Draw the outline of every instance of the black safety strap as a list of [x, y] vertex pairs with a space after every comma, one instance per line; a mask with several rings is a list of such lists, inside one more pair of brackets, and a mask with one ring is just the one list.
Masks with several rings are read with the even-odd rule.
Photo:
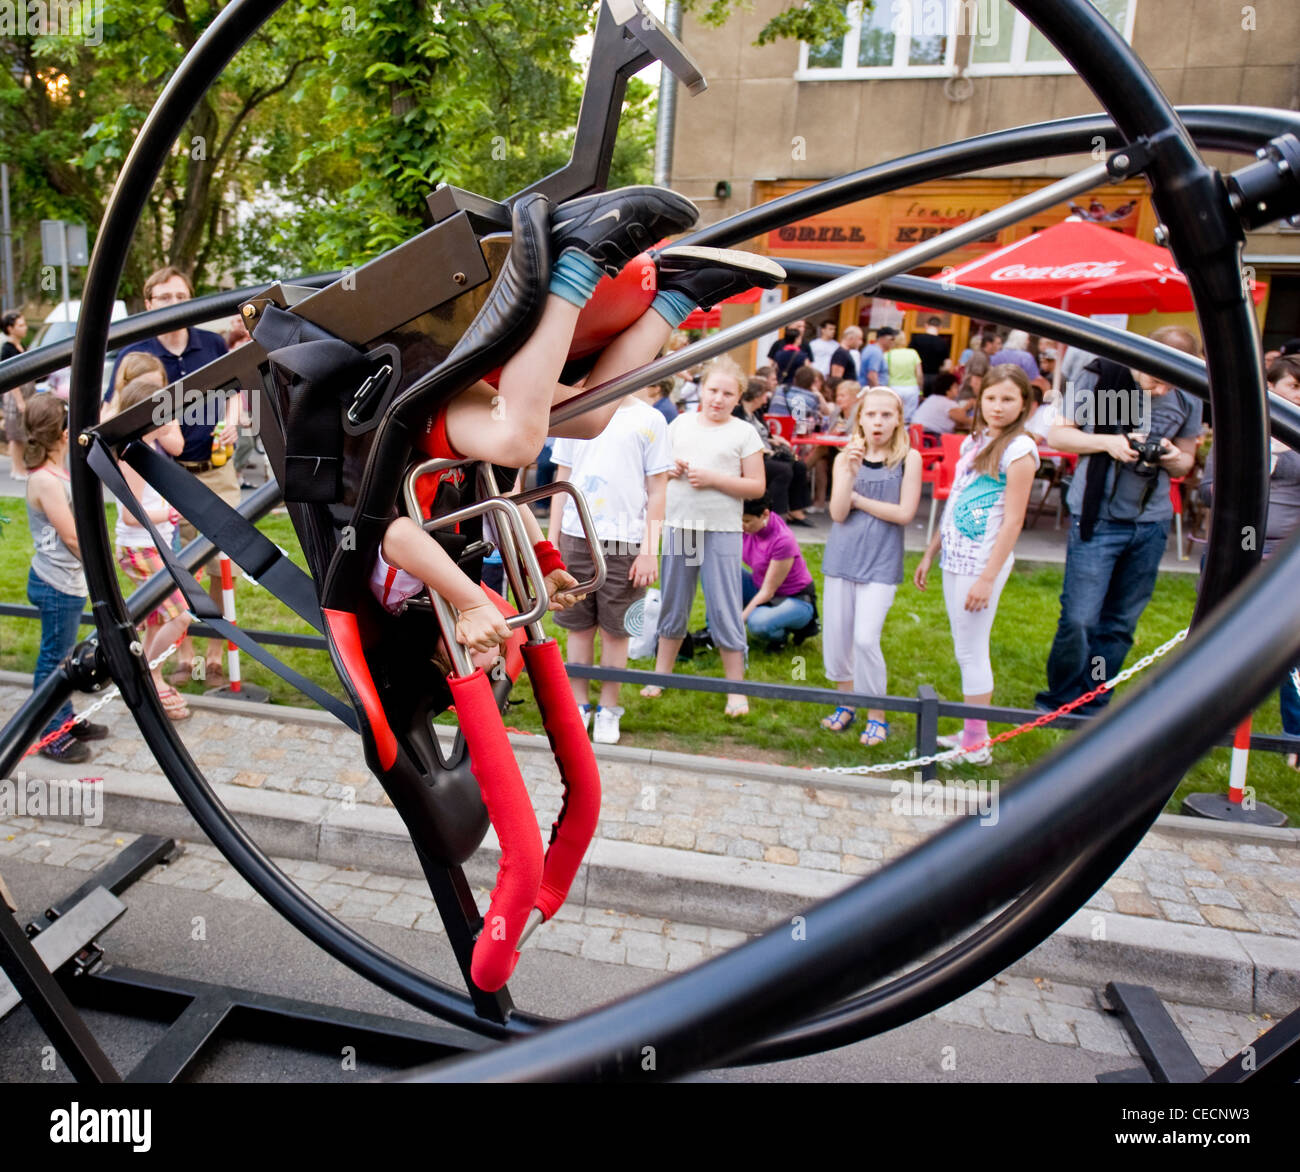
[[192, 525], [246, 572], [318, 631], [325, 631], [314, 581], [246, 518], [194, 476], [147, 444], [135, 443], [125, 448], [121, 456]]
[[[119, 507], [126, 506], [148, 530], [162, 559], [193, 613], [215, 631], [320, 705], [354, 731], [359, 731], [358, 719], [353, 709], [273, 656], [238, 627], [224, 619], [218, 607], [189, 571], [177, 560], [168, 543], [161, 536], [132, 491], [102, 440], [95, 436], [88, 457], [88, 464], [119, 502]], [[134, 447], [146, 445], [135, 443], [127, 446], [124, 453], [129, 463], [135, 464]]]

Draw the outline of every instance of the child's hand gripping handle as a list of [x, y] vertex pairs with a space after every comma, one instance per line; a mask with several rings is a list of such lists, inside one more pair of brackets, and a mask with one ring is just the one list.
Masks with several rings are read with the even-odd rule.
[[522, 652], [564, 788], [564, 799], [546, 852], [540, 890], [535, 904], [548, 920], [563, 903], [598, 825], [601, 796], [600, 780], [592, 746], [574, 700], [558, 645], [553, 638], [523, 645]]
[[498, 990], [507, 982], [518, 960], [518, 946], [529, 916], [536, 903], [543, 872], [542, 847], [536, 817], [503, 723], [488, 677], [480, 668], [466, 677], [449, 677], [449, 684], [472, 764], [501, 852], [497, 878], [483, 928], [472, 953], [471, 976], [476, 986], [490, 993]]

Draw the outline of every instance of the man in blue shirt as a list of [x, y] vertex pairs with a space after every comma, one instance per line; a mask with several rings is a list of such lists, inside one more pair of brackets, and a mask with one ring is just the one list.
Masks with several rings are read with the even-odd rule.
[[[211, 418], [213, 406], [201, 411], [182, 401], [180, 426], [185, 445], [177, 461], [228, 504], [238, 506], [241, 495], [233, 457], [215, 464], [213, 459], [214, 444], [230, 453], [237, 439], [240, 395], [231, 395], [226, 403], [224, 417]], [[223, 338], [212, 332], [195, 328], [183, 328], [123, 347], [118, 355], [106, 399], [111, 397], [119, 365], [127, 353], [140, 350], [161, 359], [169, 384], [198, 371], [228, 352]], [[145, 310], [153, 310], [192, 299], [193, 291], [188, 277], [178, 269], [168, 266], [150, 275], [144, 285]], [[177, 669], [170, 678], [173, 683], [203, 678], [211, 687], [225, 683], [222, 662], [223, 641], [209, 640], [202, 674], [193, 662], [192, 642], [186, 637], [178, 654]], [[215, 557], [207, 564], [210, 597], [221, 607], [220, 559]], [[198, 535], [193, 525], [182, 519], [179, 536], [186, 545]], [[240, 569], [232, 563], [232, 571], [237, 578]]]
[[898, 332], [891, 327], [882, 327], [876, 331], [876, 341], [868, 345], [862, 350], [859, 362], [859, 381], [864, 387], [889, 386], [888, 364], [884, 353], [893, 346]]

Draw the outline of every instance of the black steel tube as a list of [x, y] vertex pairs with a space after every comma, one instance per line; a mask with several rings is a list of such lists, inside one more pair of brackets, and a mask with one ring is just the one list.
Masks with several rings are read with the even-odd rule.
[[[1145, 138], [1160, 143], [1153, 168], [1158, 208], [1175, 229], [1173, 252], [1190, 283], [1210, 358], [1207, 367], [1215, 410], [1217, 447], [1220, 415], [1232, 417], [1219, 455], [1224, 467], [1250, 469], [1256, 474], [1233, 477], [1233, 501], [1214, 505], [1208, 564], [1216, 567], [1212, 589], [1203, 584], [1193, 622], [1199, 621], [1247, 573], [1258, 557], [1242, 538], [1242, 526], [1254, 523], [1259, 534], [1267, 501], [1267, 477], [1261, 435], [1269, 422], [1254, 319], [1240, 274], [1240, 226], [1228, 220], [1226, 196], [1213, 173], [1200, 161], [1176, 119], [1165, 120], [1168, 104], [1136, 58], [1123, 86], [1110, 86], [1108, 107], [1131, 142]], [[1152, 804], [1127, 834], [1118, 831], [1086, 845], [1086, 858], [1042, 879], [1036, 888], [966, 942], [918, 970], [827, 1015], [827, 1020], [751, 1048], [745, 1061], [788, 1056], [869, 1036], [934, 1007], [936, 997], [952, 998], [980, 984], [999, 965], [1036, 944], [1078, 904], [1078, 893], [1094, 891], [1137, 843], [1163, 807], [1168, 794]], [[1084, 65], [1069, 57], [1084, 77], [1106, 78], [1106, 61], [1128, 50], [1092, 9], [1075, 5], [1019, 4], [1068, 57], [1070, 49], [1085, 58]], [[1274, 396], [1274, 430], [1294, 434], [1296, 409]], [[1236, 396], [1229, 411], [1227, 390], [1241, 384], [1258, 388], [1258, 394]], [[1241, 399], [1252, 405], [1237, 415]], [[1056, 328], [1043, 331], [1070, 340]]]
[[[1207, 401], [1210, 395], [1205, 361], [1123, 330], [1061, 310], [1024, 301], [991, 291], [956, 286], [948, 287], [930, 279], [905, 274], [882, 282], [881, 292], [894, 298], [959, 313], [977, 315], [1074, 345], [1165, 379]], [[1267, 398], [1271, 433], [1293, 447], [1300, 448], [1300, 407], [1269, 391]], [[850, 266], [775, 257], [793, 278], [813, 282], [829, 280], [853, 270]]]
[[[1056, 120], [996, 131], [883, 162], [850, 174], [830, 179], [711, 224], [680, 239], [679, 244], [733, 247], [769, 231], [822, 212], [906, 186], [967, 172], [1051, 157], [1090, 152], [1098, 135], [1111, 150], [1131, 141], [1107, 115], [1099, 114]], [[1286, 133], [1300, 133], [1300, 113], [1283, 110], [1192, 105], [1177, 111], [1197, 143], [1205, 149], [1251, 154], [1271, 138]]]
[[[807, 997], [814, 987], [822, 1005], [852, 991], [851, 957], [857, 940], [870, 941], [871, 955], [859, 957], [879, 977], [925, 948], [923, 928], [891, 915], [890, 894], [913, 897], [938, 875], [969, 904], [968, 891], [942, 865], [921, 869], [909, 894], [904, 859], [835, 900], [850, 915], [828, 918], [826, 938], [819, 938], [816, 958], [789, 948], [781, 930], [624, 1005], [579, 1020], [494, 1056], [446, 1067], [454, 1078], [615, 1076], [635, 1072], [640, 1043], [665, 1036], [674, 1048], [667, 1073], [689, 1070], [736, 1052], [801, 1015], [790, 1007], [792, 983]], [[1240, 226], [1230, 220], [1221, 183], [1199, 158], [1163, 95], [1125, 44], [1091, 6], [1079, 0], [1017, 3], [1081, 72], [1130, 143], [1145, 139], [1154, 146], [1151, 174], [1157, 188], [1157, 207], [1173, 231], [1174, 255], [1192, 285], [1203, 337], [1210, 341], [1209, 375], [1216, 418], [1227, 411], [1228, 374], [1245, 371], [1259, 392], [1241, 427], [1231, 426], [1225, 455], [1260, 475], [1242, 477], [1222, 510], [1217, 500], [1210, 555], [1217, 565], [1214, 592], [1198, 606], [1198, 618], [1209, 613], [1255, 562], [1233, 531], [1225, 535], [1220, 519], [1262, 525], [1267, 496], [1264, 463], [1266, 416], [1255, 326], [1240, 279]], [[1035, 791], [1060, 814], [1071, 808], [1064, 793], [1054, 796], [1041, 783], [1064, 764], [1077, 763], [1076, 783], [1085, 772], [1104, 812], [1124, 809], [1114, 782], [1133, 769], [1115, 751], [1143, 709], [1152, 722], [1136, 736], [1154, 736], [1158, 727], [1175, 749], [1142, 792], [1149, 796], [1132, 819], [1114, 819], [1100, 836], [1085, 822], [1074, 835], [1062, 834], [1061, 824], [1042, 826], [1042, 835], [1063, 850], [1092, 846], [1100, 859], [1105, 846], [1145, 829], [1193, 757], [1177, 764], [1189, 746], [1171, 727], [1185, 723], [1186, 709], [1167, 711], [1151, 695], [1159, 682], [1185, 696], [1173, 683], [1198, 659], [1211, 672], [1222, 665], [1192, 648], [1082, 736], [1036, 767], [1006, 798], [1013, 808]], [[999, 897], [959, 919], [967, 925], [1019, 891], [1009, 873], [1018, 870], [1018, 847], [1039, 840], [1003, 831], [1009, 851], [979, 896]], [[1190, 679], [1202, 693], [1192, 705], [1217, 729], [1224, 700], [1235, 708], [1242, 695], [1227, 685], [1205, 688], [1206, 674]], [[941, 855], [946, 845], [964, 837], [967, 849], [955, 853], [965, 869], [975, 861], [977, 844], [969, 821], [935, 838], [907, 857]], [[1289, 665], [1284, 657], [1259, 680], [1257, 660], [1229, 640], [1222, 653], [1244, 656], [1234, 674], [1260, 692]], [[1278, 650], [1275, 635], [1262, 639], [1241, 606], [1220, 615], [1216, 627], [1251, 626], [1261, 653]], [[1293, 541], [1285, 561], [1272, 566], [1248, 593], [1259, 594], [1300, 561], [1300, 549]], [[1031, 915], [999, 938], [1004, 945], [1017, 944], [1044, 928], [1044, 917]], [[872, 922], [892, 929], [898, 949], [881, 964], [882, 933], [866, 930]], [[849, 910], [852, 895], [874, 885], [880, 897]], [[913, 989], [895, 1006], [896, 1016], [922, 1000]], [[953, 927], [951, 906], [945, 924], [931, 932], [941, 940]], [[785, 1018], [774, 1007], [766, 1021], [763, 1007], [785, 999]], [[1182, 731], [1201, 740], [1206, 730], [1193, 724]], [[812, 912], [801, 944], [812, 944]], [[979, 869], [965, 871], [973, 885], [981, 882]], [[740, 987], [746, 972], [761, 985]], [[716, 979], [691, 979], [712, 969]], [[912, 906], [911, 915], [922, 920], [926, 913]], [[1193, 637], [1198, 650], [1210, 641]], [[823, 964], [833, 973], [816, 975]]]
[[[407, 1075], [410, 1081], [625, 1079], [664, 1078], [725, 1061], [758, 1039], [807, 1019], [810, 1009], [831, 1004], [873, 979], [881, 978], [996, 908], [1035, 881], [1039, 870], [1071, 852], [1139, 830], [1183, 774], [1210, 746], [1221, 727], [1235, 723], [1263, 698], [1300, 651], [1300, 625], [1281, 630], [1256, 618], [1292, 609], [1300, 577], [1300, 539], [1293, 539], [1190, 637], [1185, 651], [1081, 735], [1034, 765], [1001, 793], [996, 826], [964, 818], [849, 889], [811, 908], [793, 925], [784, 925], [670, 981], [505, 1048]], [[653, 1048], [653, 1074], [647, 1072], [645, 1046]], [[1151, 757], [1152, 744], [1160, 745], [1163, 756]]]
[[[170, 331], [179, 330], [233, 311], [245, 301], [263, 292], [269, 286], [263, 284], [205, 295], [159, 309], [145, 312], [111, 323], [106, 344], [112, 350]], [[69, 365], [75, 343], [75, 337], [31, 350], [0, 363], [0, 392]], [[340, 271], [301, 277], [283, 283], [317, 288], [330, 284], [344, 274]]]
[[[135, 718], [189, 812], [241, 875], [291, 924], [348, 966], [403, 999], [442, 1018], [499, 1038], [534, 1030], [541, 1020], [520, 1013], [501, 1027], [476, 1017], [469, 998], [389, 955], [323, 911], [281, 874], [222, 806], [182, 744], [175, 738], [155, 693], [145, 685], [143, 667], [127, 646], [133, 630], [118, 590], [104, 520], [101, 484], [86, 461], [86, 449], [74, 444], [70, 457], [74, 514], [90, 594], [95, 606], [101, 643], [111, 663], [119, 664], [141, 696]], [[168, 83], [139, 133], [110, 198], [89, 268], [73, 354], [70, 399], [72, 435], [96, 423], [111, 304], [138, 218], [166, 155], [195, 106], [249, 37], [280, 7], [284, 0], [232, 0], [209, 26]]]

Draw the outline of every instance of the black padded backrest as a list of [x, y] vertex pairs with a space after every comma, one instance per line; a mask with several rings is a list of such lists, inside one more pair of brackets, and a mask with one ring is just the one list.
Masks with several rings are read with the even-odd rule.
[[421, 434], [427, 421], [444, 403], [505, 363], [535, 329], [545, 305], [550, 277], [550, 203], [543, 195], [527, 195], [513, 207], [513, 236], [510, 251], [494, 286], [477, 315], [445, 360], [395, 399], [377, 431], [359, 491], [353, 518], [353, 540], [338, 549], [321, 591], [323, 606], [354, 611], [361, 600], [377, 544], [392, 517], [414, 449], [413, 438]]

